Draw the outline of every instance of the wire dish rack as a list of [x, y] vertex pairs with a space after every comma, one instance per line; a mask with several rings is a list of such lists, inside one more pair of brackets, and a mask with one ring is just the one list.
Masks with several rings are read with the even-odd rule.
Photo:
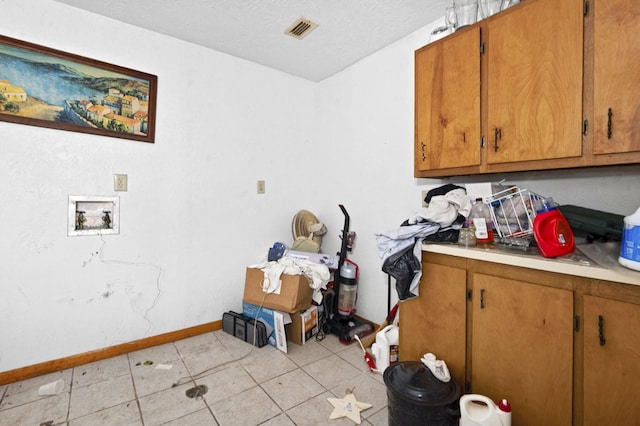
[[514, 186], [493, 194], [489, 203], [492, 207], [490, 210], [495, 229], [501, 238], [511, 237], [524, 237], [533, 234], [533, 222], [535, 218], [537, 208], [545, 197], [539, 195], [526, 189], [520, 189], [516, 186]]

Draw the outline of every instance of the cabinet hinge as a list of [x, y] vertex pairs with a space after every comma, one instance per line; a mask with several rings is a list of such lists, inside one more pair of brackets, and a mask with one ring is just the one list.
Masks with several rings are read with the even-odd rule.
[[485, 44], [486, 43], [482, 42], [480, 44], [480, 53], [481, 55], [485, 53]]
[[468, 289], [467, 291], [467, 295], [466, 296], [468, 301], [472, 301], [472, 289]]
[[574, 318], [574, 330], [575, 332], [579, 332], [580, 330], [580, 317], [579, 315], [575, 315]]
[[587, 135], [588, 131], [588, 120], [584, 120], [583, 123], [582, 129], [582, 133], [585, 137]]
[[481, 149], [485, 147], [485, 137], [486, 136], [482, 135], [480, 143], [480, 147]]
[[587, 0], [585, 0], [583, 6], [583, 14], [585, 17], [589, 15], [589, 1]]

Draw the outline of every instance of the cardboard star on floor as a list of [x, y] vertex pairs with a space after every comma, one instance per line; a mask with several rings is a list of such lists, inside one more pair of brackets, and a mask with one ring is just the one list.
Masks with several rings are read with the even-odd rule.
[[331, 420], [343, 417], [347, 417], [357, 424], [361, 424], [360, 412], [370, 408], [372, 404], [357, 401], [353, 393], [348, 393], [343, 399], [333, 398], [328, 398], [328, 401], [335, 407], [329, 418]]

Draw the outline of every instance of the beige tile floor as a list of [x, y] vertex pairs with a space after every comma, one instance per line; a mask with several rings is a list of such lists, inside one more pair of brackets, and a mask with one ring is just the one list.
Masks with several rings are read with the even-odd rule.
[[[290, 342], [287, 355], [270, 346], [255, 348], [220, 330], [23, 381], [0, 386], [0, 425], [65, 425], [69, 426], [100, 425], [269, 425], [330, 425], [339, 426], [356, 424], [347, 418], [328, 420], [333, 408], [326, 398], [344, 398], [346, 389], [352, 389], [358, 401], [369, 403], [373, 406], [361, 413], [363, 425], [388, 425], [386, 388], [381, 375], [369, 372], [360, 348], [354, 344], [345, 347], [331, 334], [321, 341], [312, 340], [301, 347]], [[51, 396], [38, 396], [39, 387], [60, 378], [66, 383], [61, 394]], [[184, 392], [197, 385], [207, 385], [208, 391], [202, 397], [188, 398]], [[171, 369], [159, 369], [157, 364], [170, 365]]]

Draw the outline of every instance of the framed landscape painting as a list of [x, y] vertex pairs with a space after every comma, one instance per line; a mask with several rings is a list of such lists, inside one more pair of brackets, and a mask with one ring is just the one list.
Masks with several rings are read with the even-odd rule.
[[0, 35], [0, 121], [121, 138], [153, 143], [155, 135], [155, 116], [157, 85], [157, 77], [153, 75], [6, 37]]

